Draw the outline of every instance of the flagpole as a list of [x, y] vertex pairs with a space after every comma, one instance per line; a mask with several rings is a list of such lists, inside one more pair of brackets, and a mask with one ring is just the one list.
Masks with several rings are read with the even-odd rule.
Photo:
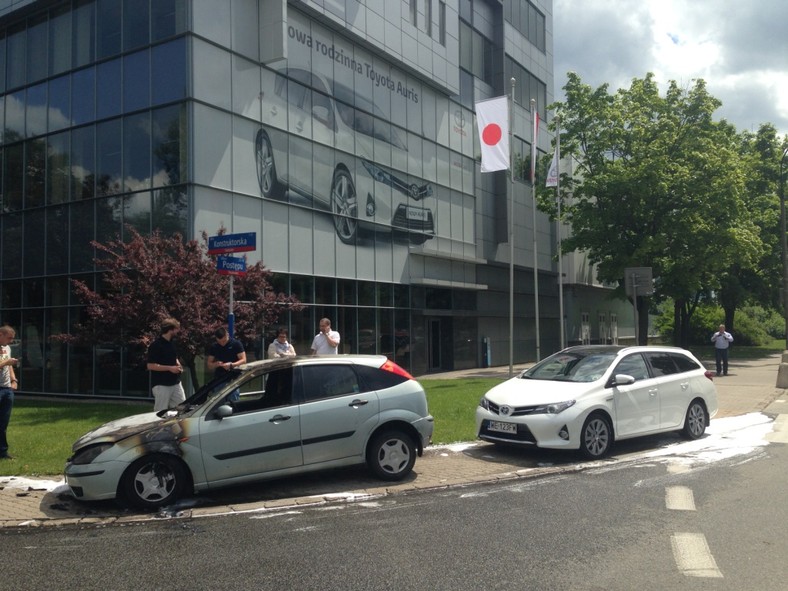
[[533, 114], [533, 140], [531, 148], [532, 195], [533, 205], [533, 270], [534, 292], [535, 324], [536, 348], [536, 360], [540, 361], [540, 337], [538, 279], [537, 231], [536, 222], [536, 176], [535, 169], [537, 144], [538, 124], [538, 114], [536, 110], [536, 100], [532, 98], [530, 102], [531, 110]]
[[565, 349], [565, 333], [563, 290], [562, 252], [561, 243], [561, 227], [562, 223], [561, 218], [560, 179], [560, 115], [555, 116], [556, 126], [556, 190], [557, 212], [557, 231], [558, 253], [558, 269], [559, 291], [559, 309], [560, 331], [560, 348]]
[[510, 156], [510, 173], [511, 183], [510, 192], [509, 233], [510, 255], [509, 284], [509, 378], [513, 378], [513, 351], [514, 329], [514, 217], [514, 202], [515, 172], [513, 158], [514, 152], [512, 138], [514, 123], [513, 119], [514, 107], [514, 96], [516, 79], [513, 76], [510, 80], [511, 88], [511, 94], [509, 104], [509, 134]]

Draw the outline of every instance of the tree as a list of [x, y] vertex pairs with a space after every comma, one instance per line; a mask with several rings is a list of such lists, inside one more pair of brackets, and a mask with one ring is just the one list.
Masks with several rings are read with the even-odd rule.
[[[597, 267], [599, 280], [618, 285], [622, 295], [625, 267], [651, 267], [655, 281], [655, 299], [673, 298], [677, 344], [686, 342], [689, 320], [700, 299], [711, 290], [719, 289], [721, 275], [735, 260], [750, 267], [761, 253], [758, 232], [743, 207], [743, 178], [738, 161], [738, 137], [730, 124], [713, 122], [712, 115], [721, 103], [707, 92], [704, 80], [697, 80], [686, 90], [671, 82], [664, 97], [660, 95], [652, 74], [633, 80], [630, 87], [609, 95], [606, 84], [594, 90], [571, 72], [565, 90], [566, 102], [550, 106], [560, 115], [562, 156], [571, 156], [578, 166], [571, 177], [562, 175], [562, 210], [573, 231], [562, 243], [562, 251], [583, 250]], [[641, 343], [646, 343], [649, 299], [638, 297]], [[540, 188], [540, 208], [555, 215], [555, 202], [552, 190]]]
[[[130, 236], [128, 243], [118, 239], [106, 243], [92, 242], [98, 253], [94, 263], [103, 270], [100, 289], [94, 290], [84, 281], [71, 279], [75, 293], [85, 307], [85, 320], [74, 325], [71, 334], [55, 335], [54, 339], [72, 344], [85, 345], [112, 344], [142, 353], [159, 334], [159, 327], [163, 318], [174, 317], [182, 323], [176, 344], [181, 361], [189, 371], [195, 389], [199, 384], [194, 360], [205, 351], [215, 329], [226, 324], [230, 278], [217, 274], [215, 258], [207, 256], [207, 234], [202, 232], [202, 244], [194, 240], [184, 241], [178, 232], [166, 238], [158, 230], [146, 238], [130, 226], [126, 226]], [[234, 278], [234, 297], [238, 302], [234, 307], [236, 338], [249, 342], [259, 337], [264, 327], [276, 323], [281, 313], [287, 310], [299, 310], [303, 307], [295, 297], [273, 291], [269, 281], [271, 273], [259, 262], [247, 268], [247, 274]]]

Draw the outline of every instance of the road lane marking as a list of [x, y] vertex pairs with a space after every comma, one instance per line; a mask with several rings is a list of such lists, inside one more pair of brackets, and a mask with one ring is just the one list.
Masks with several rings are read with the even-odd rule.
[[686, 576], [709, 578], [724, 578], [720, 570], [719, 570], [711, 553], [704, 535], [693, 533], [676, 533], [671, 537], [671, 541], [674, 558], [680, 571]]
[[666, 488], [666, 508], [673, 510], [696, 511], [694, 500], [693, 492], [690, 488], [682, 486], [671, 486]]

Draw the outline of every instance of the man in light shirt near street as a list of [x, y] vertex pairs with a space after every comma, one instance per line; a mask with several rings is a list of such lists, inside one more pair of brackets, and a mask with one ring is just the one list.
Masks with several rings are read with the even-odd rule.
[[732, 335], [726, 331], [724, 324], [721, 324], [716, 332], [712, 335], [711, 340], [715, 345], [716, 375], [728, 375], [728, 352], [729, 346], [733, 339]]

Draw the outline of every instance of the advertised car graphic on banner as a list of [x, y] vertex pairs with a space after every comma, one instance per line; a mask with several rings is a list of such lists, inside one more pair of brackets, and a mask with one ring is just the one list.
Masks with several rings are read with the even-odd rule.
[[343, 243], [352, 244], [367, 231], [389, 231], [406, 237], [412, 244], [422, 244], [435, 235], [433, 185], [377, 163], [375, 157], [376, 151], [385, 154], [387, 160], [394, 160], [396, 153], [407, 155], [407, 146], [397, 129], [386, 121], [375, 105], [356, 94], [350, 89], [317, 73], [292, 67], [270, 75], [273, 79], [261, 96], [262, 125], [256, 135], [254, 147], [257, 173], [261, 193], [265, 198], [284, 199], [288, 190], [311, 200], [312, 204], [331, 211], [337, 235]]

